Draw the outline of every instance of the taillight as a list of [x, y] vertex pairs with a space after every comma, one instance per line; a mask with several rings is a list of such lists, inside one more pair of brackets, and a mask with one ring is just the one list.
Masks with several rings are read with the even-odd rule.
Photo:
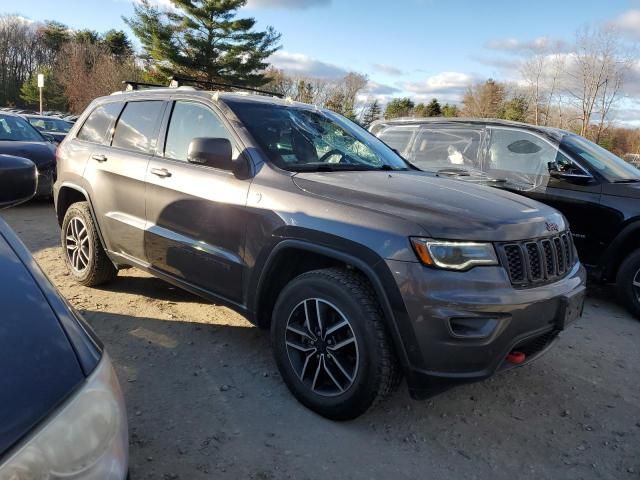
[[56, 146], [55, 155], [56, 162], [58, 162], [60, 157], [60, 144], [59, 144]]

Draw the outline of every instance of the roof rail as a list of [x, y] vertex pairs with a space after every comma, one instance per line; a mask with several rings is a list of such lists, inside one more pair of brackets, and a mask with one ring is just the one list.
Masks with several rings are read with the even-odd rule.
[[124, 92], [125, 91], [131, 91], [138, 90], [142, 87], [149, 88], [167, 88], [166, 85], [162, 85], [133, 81], [126, 80], [122, 82]]
[[186, 84], [190, 84], [197, 87], [199, 86], [210, 87], [218, 87], [222, 89], [246, 91], [281, 98], [285, 97], [283, 95], [273, 92], [249, 87], [238, 85], [209, 81], [186, 77], [178, 76], [175, 75], [169, 78], [170, 82], [169, 86], [172, 88], [177, 88]]

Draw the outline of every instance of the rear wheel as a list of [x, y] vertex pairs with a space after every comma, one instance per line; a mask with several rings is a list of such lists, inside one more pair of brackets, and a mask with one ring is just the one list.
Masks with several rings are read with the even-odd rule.
[[61, 229], [61, 241], [65, 262], [70, 273], [77, 282], [86, 286], [96, 286], [112, 280], [117, 276], [117, 270], [106, 254], [100, 242], [95, 224], [87, 202], [78, 202], [71, 205], [66, 212]]
[[271, 331], [275, 359], [283, 379], [296, 398], [307, 407], [328, 418], [339, 420], [355, 418], [365, 412], [376, 400], [392, 392], [399, 377], [396, 361], [382, 319], [382, 313], [370, 285], [360, 274], [342, 269], [326, 269], [308, 272], [292, 280], [281, 293], [274, 309]]
[[622, 301], [635, 317], [640, 319], [640, 249], [633, 252], [624, 260], [619, 269], [616, 281], [618, 293]]

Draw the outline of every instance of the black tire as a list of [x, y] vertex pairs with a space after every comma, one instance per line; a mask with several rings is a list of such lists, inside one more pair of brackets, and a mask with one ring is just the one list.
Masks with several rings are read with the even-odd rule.
[[[97, 231], [89, 206], [87, 202], [78, 202], [71, 205], [66, 212], [62, 225], [61, 234], [61, 241], [63, 257], [69, 272], [75, 281], [85, 286], [97, 286], [113, 280], [117, 275], [117, 270], [103, 249]], [[86, 252], [81, 260], [87, 264], [83, 269], [74, 268], [73, 257], [68, 247], [69, 243], [68, 236], [70, 224], [75, 219], [79, 220], [86, 229]]]
[[[272, 343], [276, 362], [283, 379], [292, 393], [301, 403], [322, 416], [335, 420], [346, 420], [358, 417], [376, 402], [392, 393], [399, 382], [400, 374], [392, 346], [383, 322], [383, 314], [370, 284], [361, 274], [345, 269], [332, 268], [307, 272], [295, 278], [281, 292], [274, 308], [271, 327]], [[287, 326], [299, 313], [308, 319], [305, 300], [322, 305], [325, 327], [323, 334], [314, 339], [323, 344], [320, 348], [314, 340], [304, 336], [297, 336], [303, 343], [318, 347], [312, 357], [304, 361], [304, 368], [298, 363], [298, 373], [290, 355], [297, 356], [297, 350], [290, 347], [291, 335], [298, 335]], [[328, 390], [316, 392], [316, 381], [323, 377]], [[304, 373], [308, 361], [316, 374], [310, 387], [311, 378]], [[328, 325], [344, 324], [345, 319], [349, 324], [332, 334]], [[348, 347], [337, 347], [351, 337], [355, 338]], [[342, 368], [343, 376], [336, 368], [340, 364], [347, 367]], [[333, 371], [335, 377], [328, 377], [326, 371]], [[332, 387], [336, 390], [332, 395], [328, 394]], [[347, 375], [345, 369], [350, 371], [352, 375]], [[351, 353], [343, 351], [352, 348]]]
[[634, 281], [639, 284], [640, 278], [640, 248], [628, 255], [619, 268], [616, 280], [616, 286], [619, 298], [632, 314], [638, 319], [640, 319], [640, 286], [634, 286]]

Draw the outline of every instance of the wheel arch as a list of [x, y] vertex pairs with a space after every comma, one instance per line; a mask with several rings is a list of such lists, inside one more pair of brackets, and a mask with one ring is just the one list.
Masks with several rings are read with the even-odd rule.
[[640, 248], [640, 218], [635, 218], [622, 229], [607, 248], [601, 262], [601, 268], [603, 280], [608, 281], [615, 281], [620, 266], [626, 257], [633, 251]]
[[99, 240], [104, 250], [107, 251], [106, 245], [101, 231], [100, 224], [97, 219], [91, 198], [87, 191], [83, 188], [75, 184], [69, 183], [63, 183], [60, 187], [55, 198], [55, 204], [56, 214], [59, 226], [61, 227], [68, 208], [75, 203], [85, 201], [87, 202], [98, 234]]
[[[261, 271], [257, 284], [256, 294], [252, 303], [253, 318], [256, 325], [261, 328], [269, 328], [271, 321], [271, 315], [279, 292], [291, 280], [301, 274], [312, 270], [340, 266], [360, 272], [371, 284], [382, 309], [385, 325], [391, 337], [399, 362], [403, 367], [408, 365], [405, 340], [400, 333], [397, 322], [397, 311], [398, 305], [393, 305], [389, 298], [389, 285], [380, 278], [380, 265], [387, 268], [381, 257], [375, 264], [366, 261], [354, 255], [325, 246], [299, 240], [287, 239], [281, 241], [272, 249]], [[394, 282], [393, 286], [397, 289]]]

